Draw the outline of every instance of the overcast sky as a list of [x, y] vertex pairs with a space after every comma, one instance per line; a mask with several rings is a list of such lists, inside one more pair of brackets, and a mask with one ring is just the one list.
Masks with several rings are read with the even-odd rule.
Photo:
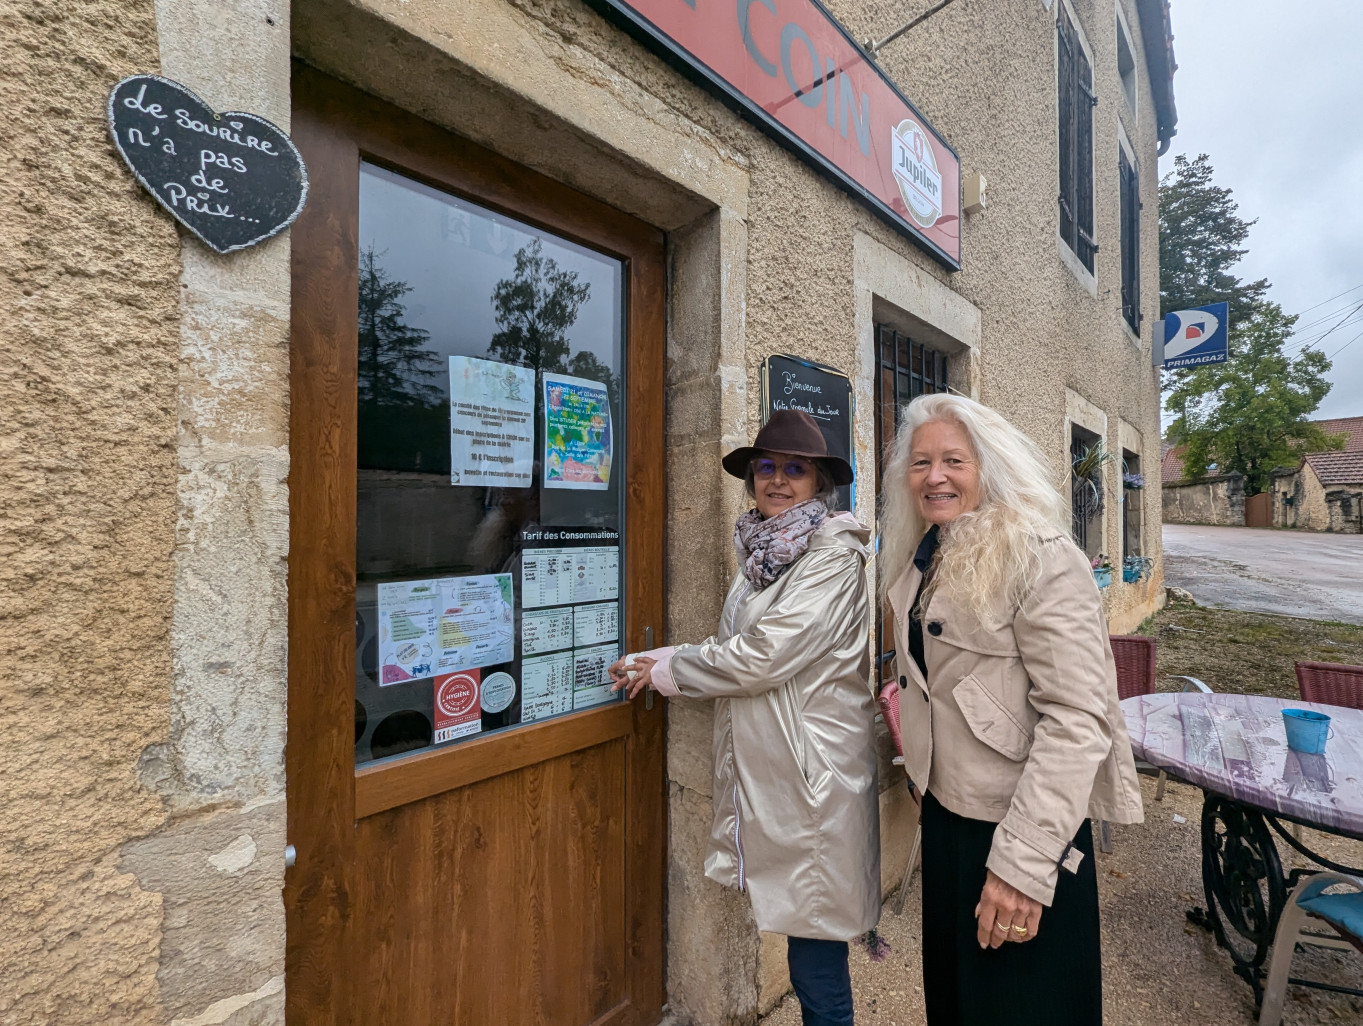
[[1271, 283], [1270, 297], [1290, 313], [1305, 312], [1298, 324], [1298, 343], [1323, 332], [1361, 307], [1315, 346], [1333, 358], [1332, 387], [1316, 417], [1363, 416], [1363, 180], [1363, 1], [1351, 0], [1171, 0], [1176, 70], [1174, 88], [1179, 123], [1170, 150], [1160, 161], [1161, 175], [1171, 169], [1174, 155], [1209, 153], [1217, 185], [1232, 188], [1243, 218], [1258, 220], [1249, 237], [1247, 254], [1237, 271], [1245, 281], [1267, 276]]

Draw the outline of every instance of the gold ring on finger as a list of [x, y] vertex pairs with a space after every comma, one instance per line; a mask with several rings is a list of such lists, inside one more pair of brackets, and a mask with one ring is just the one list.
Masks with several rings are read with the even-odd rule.
[[1000, 922], [996, 920], [995, 924], [995, 928], [1002, 933], [1007, 934], [1009, 930], [1009, 926], [1005, 925]]
[[1020, 936], [1027, 936], [1029, 932], [1025, 926], [1015, 924], [1010, 928]]

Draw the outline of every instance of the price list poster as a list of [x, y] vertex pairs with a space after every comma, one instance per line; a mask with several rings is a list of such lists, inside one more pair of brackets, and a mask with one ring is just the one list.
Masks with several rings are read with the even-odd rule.
[[607, 667], [620, 656], [619, 629], [619, 554], [618, 533], [606, 530], [547, 529], [527, 533], [521, 556], [522, 721], [529, 721], [613, 701]]

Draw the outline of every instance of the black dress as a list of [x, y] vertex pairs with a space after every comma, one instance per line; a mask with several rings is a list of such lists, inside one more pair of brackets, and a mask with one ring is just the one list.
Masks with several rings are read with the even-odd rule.
[[[1095, 861], [1090, 824], [1085, 820], [1072, 843], [1084, 855], [1077, 874], [1060, 871], [1052, 906], [1043, 909], [1037, 935], [1025, 943], [1006, 942], [997, 948], [980, 949], [974, 912], [986, 880], [986, 867], [996, 823], [959, 816], [942, 806], [929, 791], [921, 797], [923, 981], [928, 1026], [1098, 1026], [1102, 1020], [1100, 931]], [[909, 626], [910, 654], [928, 680], [916, 596]], [[926, 577], [937, 547], [937, 527], [927, 534], [914, 559]]]

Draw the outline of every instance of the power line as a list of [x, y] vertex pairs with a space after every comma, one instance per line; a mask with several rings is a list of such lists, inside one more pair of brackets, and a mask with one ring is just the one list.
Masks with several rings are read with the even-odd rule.
[[1354, 301], [1351, 300], [1331, 310], [1323, 315], [1303, 324], [1299, 324], [1294, 326], [1295, 331], [1300, 332], [1329, 320], [1336, 316], [1341, 310], [1349, 306]]
[[1359, 303], [1348, 312], [1337, 322], [1330, 328], [1316, 338], [1308, 342], [1302, 346], [1303, 350], [1311, 345], [1315, 345], [1322, 341], [1346, 322], [1363, 310], [1363, 303]]
[[[1331, 329], [1309, 334], [1304, 337], [1294, 334], [1288, 346], [1288, 350], [1303, 350], [1312, 346], [1325, 337]], [[1358, 323], [1362, 318], [1356, 314], [1348, 317], [1336, 326], [1343, 327]]]
[[1329, 356], [1327, 359], [1333, 361], [1333, 359], [1346, 349], [1361, 337], [1363, 337], [1363, 332], [1360, 332]]
[[1297, 316], [1307, 313], [1360, 288], [1363, 288], [1363, 282], [1358, 284], [1312, 306], [1304, 309], [1298, 312]]

